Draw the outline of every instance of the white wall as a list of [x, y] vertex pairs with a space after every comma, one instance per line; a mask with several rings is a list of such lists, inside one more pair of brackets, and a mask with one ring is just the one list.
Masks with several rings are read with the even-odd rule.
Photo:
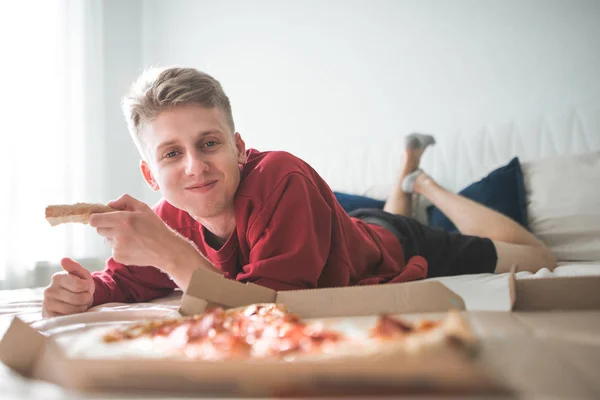
[[108, 180], [105, 194], [109, 197], [106, 201], [127, 193], [139, 198], [143, 198], [145, 194], [144, 185], [139, 168], [140, 158], [136, 148], [131, 139], [120, 106], [121, 100], [142, 69], [142, 0], [102, 0], [103, 36], [103, 73], [104, 91], [104, 127], [106, 135], [104, 146], [107, 156]]
[[433, 132], [440, 137], [452, 130], [474, 128], [485, 124], [535, 116], [598, 100], [600, 93], [600, 2], [593, 0], [515, 0], [493, 1], [470, 0], [438, 1], [305, 0], [299, 1], [260, 0], [169, 1], [143, 0], [141, 65], [190, 65], [210, 73], [220, 80], [231, 99], [238, 128], [249, 146], [261, 149], [286, 149], [316, 163], [336, 142], [364, 146], [373, 141], [388, 141], [413, 130]]

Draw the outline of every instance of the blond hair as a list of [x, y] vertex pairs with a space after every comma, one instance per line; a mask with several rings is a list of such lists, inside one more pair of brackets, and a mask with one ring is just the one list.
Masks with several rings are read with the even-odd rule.
[[122, 102], [122, 108], [131, 136], [140, 154], [144, 157], [144, 150], [141, 137], [144, 126], [153, 121], [161, 112], [178, 106], [194, 104], [209, 108], [219, 108], [224, 114], [231, 131], [235, 133], [235, 127], [233, 119], [230, 101], [219, 82], [211, 76], [194, 68], [170, 67], [168, 68], [150, 68], [143, 72], [132, 86], [131, 90], [124, 98]]

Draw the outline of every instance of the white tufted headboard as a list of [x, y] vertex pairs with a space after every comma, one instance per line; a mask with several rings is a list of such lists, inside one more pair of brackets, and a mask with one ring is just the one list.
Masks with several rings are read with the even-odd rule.
[[[471, 131], [456, 129], [437, 135], [437, 144], [426, 152], [422, 161], [422, 167], [443, 185], [449, 189], [456, 191], [481, 178], [495, 168], [505, 164], [514, 156], [519, 156], [521, 161], [528, 161], [554, 155], [574, 154], [600, 150], [600, 102], [586, 105], [528, 120], [511, 121], [501, 125], [482, 124], [481, 128]], [[299, 155], [314, 167], [325, 179], [333, 190], [385, 199], [394, 184], [401, 162], [404, 135], [400, 134], [391, 141], [351, 141], [332, 145], [325, 154], [311, 150]]]

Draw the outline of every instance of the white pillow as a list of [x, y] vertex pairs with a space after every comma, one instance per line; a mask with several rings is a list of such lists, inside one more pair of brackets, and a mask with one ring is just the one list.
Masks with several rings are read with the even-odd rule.
[[527, 208], [530, 230], [551, 249], [559, 261], [600, 261], [600, 151], [585, 154], [553, 157], [522, 163], [522, 169], [527, 197]]

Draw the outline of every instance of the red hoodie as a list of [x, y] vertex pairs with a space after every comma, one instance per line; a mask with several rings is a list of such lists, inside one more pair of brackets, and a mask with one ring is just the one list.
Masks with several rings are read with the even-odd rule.
[[[241, 180], [234, 199], [236, 229], [219, 249], [211, 248], [205, 240], [205, 229], [186, 212], [176, 208], [163, 200], [154, 207], [154, 211], [172, 228], [196, 244], [200, 251], [228, 278], [244, 282], [251, 282], [277, 290], [286, 290], [403, 282], [425, 278], [427, 273], [427, 261], [418, 255], [406, 262], [400, 242], [393, 234], [382, 227], [349, 217], [337, 201], [332, 191], [322, 178], [305, 162], [286, 152], [259, 152], [252, 149], [247, 152], [247, 161], [242, 170]], [[154, 267], [121, 265], [110, 258], [104, 271], [92, 273], [96, 284], [94, 305], [110, 302], [140, 302], [167, 295], [178, 286], [166, 274]]]

